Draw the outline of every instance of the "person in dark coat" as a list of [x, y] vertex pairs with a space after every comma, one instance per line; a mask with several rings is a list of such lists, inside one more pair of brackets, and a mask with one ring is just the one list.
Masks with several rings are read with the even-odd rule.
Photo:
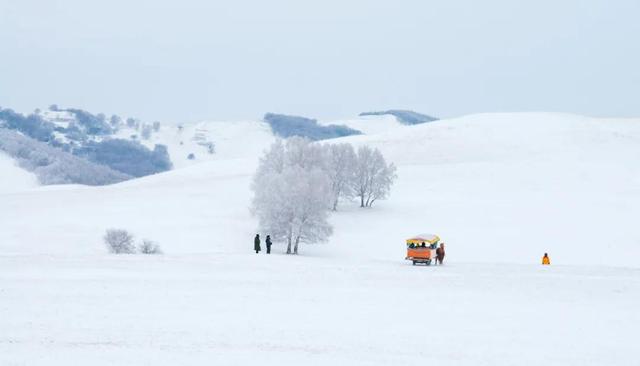
[[254, 239], [254, 249], [256, 252], [257, 255], [260, 252], [261, 248], [260, 243], [260, 239], [259, 234], [256, 234], [255, 238]]
[[271, 250], [272, 243], [271, 240], [270, 235], [267, 235], [266, 240], [265, 239], [267, 254], [270, 254]]
[[444, 243], [441, 243], [439, 247], [436, 249], [436, 264], [438, 264], [442, 265], [444, 258], [445, 254]]

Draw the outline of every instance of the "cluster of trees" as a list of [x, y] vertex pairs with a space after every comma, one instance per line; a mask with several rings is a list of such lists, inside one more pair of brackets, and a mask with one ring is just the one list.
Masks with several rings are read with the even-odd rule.
[[117, 115], [112, 115], [108, 120], [105, 114], [101, 113], [94, 115], [82, 109], [69, 108], [60, 110], [56, 105], [56, 111], [64, 111], [73, 113], [76, 121], [70, 125], [66, 132], [72, 133], [75, 135], [106, 136], [114, 134], [123, 125], [136, 130], [140, 132], [140, 137], [144, 140], [148, 140], [154, 132], [158, 132], [162, 126], [157, 120], [152, 123], [144, 123], [137, 119], [130, 117], [124, 122], [121, 117]]
[[54, 139], [53, 133], [55, 129], [55, 125], [52, 123], [45, 120], [39, 115], [34, 113], [26, 116], [9, 109], [4, 109], [0, 108], [0, 127], [6, 128], [19, 131], [23, 134], [39, 141], [48, 142]]
[[381, 115], [392, 115], [397, 118], [399, 122], [410, 125], [418, 124], [435, 121], [437, 118], [431, 116], [408, 110], [388, 110], [386, 111], [382, 111], [366, 112], [360, 113], [360, 116]]
[[304, 137], [311, 140], [321, 140], [360, 134], [361, 132], [343, 125], [332, 125], [324, 126], [318, 124], [317, 120], [303, 117], [286, 115], [281, 114], [267, 113], [263, 118], [265, 122], [269, 123], [272, 130], [275, 135], [283, 138], [287, 138], [295, 136]]
[[83, 147], [74, 150], [74, 154], [82, 157], [92, 162], [107, 166], [114, 170], [121, 172], [134, 177], [139, 177], [166, 171], [171, 169], [172, 165], [166, 145], [155, 145], [153, 151], [136, 141], [120, 139], [106, 139], [99, 142], [89, 142]]
[[134, 254], [138, 253], [145, 254], [161, 254], [163, 253], [160, 246], [156, 243], [147, 239], [142, 240], [136, 248], [133, 235], [127, 231], [122, 229], [108, 229], [103, 238], [105, 244], [110, 253], [115, 254]]
[[29, 137], [12, 130], [0, 128], [0, 149], [15, 159], [22, 168], [35, 173], [41, 184], [69, 184], [102, 185], [111, 184], [131, 179], [131, 176], [102, 165], [96, 164], [80, 158], [60, 149], [51, 146], [45, 143]]
[[326, 241], [333, 231], [328, 219], [330, 210], [336, 210], [341, 200], [350, 200], [358, 196], [361, 207], [370, 207], [376, 200], [386, 198], [396, 177], [396, 168], [392, 163], [388, 165], [379, 150], [364, 145], [356, 151], [351, 144], [319, 144], [303, 138], [295, 137], [285, 141], [277, 140], [261, 159], [252, 183], [253, 192], [252, 211], [258, 218], [261, 232], [268, 232], [274, 240], [287, 242], [287, 253], [297, 254], [299, 245], [303, 242], [310, 243]]
[[77, 125], [79, 125], [81, 130], [88, 135], [100, 135], [98, 136], [110, 135], [114, 133], [114, 127], [107, 120], [105, 114], [101, 113], [94, 115], [84, 110], [80, 109], [69, 108], [64, 111], [72, 113], [75, 117]]

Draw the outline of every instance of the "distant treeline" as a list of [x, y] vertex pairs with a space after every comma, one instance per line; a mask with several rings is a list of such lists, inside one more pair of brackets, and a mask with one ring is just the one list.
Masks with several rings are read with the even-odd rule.
[[429, 122], [433, 121], [438, 120], [438, 118], [412, 111], [408, 110], [388, 110], [386, 111], [380, 111], [366, 112], [360, 113], [360, 116], [383, 115], [391, 115], [397, 118], [399, 122], [406, 124], [411, 125]]
[[74, 154], [78, 156], [83, 157], [92, 162], [110, 167], [110, 168], [135, 177], [140, 177], [166, 171], [172, 169], [172, 164], [166, 146], [162, 145], [155, 145], [154, 150], [150, 150], [136, 141], [117, 139], [107, 139], [100, 142], [91, 142], [80, 148], [75, 150]]
[[[21, 166], [36, 173], [43, 184], [75, 183], [93, 185], [102, 185], [170, 170], [172, 165], [166, 146], [157, 144], [152, 151], [136, 140], [117, 139], [111, 137], [120, 122], [120, 118], [114, 115], [108, 123], [104, 113], [95, 115], [80, 109], [60, 109], [53, 104], [49, 109], [57, 112], [62, 111], [71, 113], [74, 117], [67, 127], [62, 127], [44, 119], [39, 113], [33, 113], [25, 116], [10, 109], [0, 109], [0, 129], [8, 140], [2, 144], [4, 151], [18, 160]], [[92, 179], [91, 174], [96, 174]]]
[[313, 140], [321, 140], [360, 134], [361, 132], [343, 125], [331, 125], [325, 126], [318, 124], [317, 120], [298, 116], [285, 115], [281, 114], [266, 113], [263, 120], [269, 124], [274, 134], [280, 137], [285, 138], [295, 136], [304, 137]]
[[19, 131], [24, 134], [39, 141], [48, 142], [52, 141], [54, 137], [53, 133], [55, 129], [55, 125], [52, 123], [45, 120], [40, 116], [36, 114], [32, 114], [25, 116], [10, 109], [4, 109], [0, 108], [0, 127], [4, 127], [10, 129]]
[[35, 173], [41, 184], [68, 184], [105, 185], [120, 182], [132, 178], [131, 176], [114, 170], [106, 166], [93, 163], [15, 131], [0, 127], [0, 150], [14, 158], [22, 168]]

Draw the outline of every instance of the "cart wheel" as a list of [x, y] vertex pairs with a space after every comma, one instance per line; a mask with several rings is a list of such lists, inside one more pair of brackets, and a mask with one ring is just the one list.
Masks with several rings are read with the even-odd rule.
[[431, 264], [431, 260], [427, 260], [426, 263], [427, 266], [430, 266]]
[[416, 261], [414, 261], [416, 260], [412, 261], [412, 264], [415, 266], [416, 265]]

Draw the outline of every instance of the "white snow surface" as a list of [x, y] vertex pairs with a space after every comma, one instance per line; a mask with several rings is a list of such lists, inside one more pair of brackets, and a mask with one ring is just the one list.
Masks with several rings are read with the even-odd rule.
[[[53, 186], [0, 194], [0, 365], [208, 365], [212, 364], [311, 365], [407, 365], [431, 363], [443, 365], [631, 365], [640, 357], [635, 340], [640, 317], [636, 304], [640, 303], [640, 231], [640, 119], [597, 119], [570, 115], [537, 113], [475, 115], [414, 126], [388, 126], [376, 133], [338, 140], [378, 147], [398, 168], [398, 179], [388, 200], [378, 202], [369, 210], [345, 202], [331, 218], [336, 233], [327, 244], [302, 246], [300, 256], [286, 256], [282, 243], [275, 243], [272, 256], [252, 253], [256, 223], [250, 214], [250, 180], [261, 152], [274, 140], [264, 123], [205, 123], [222, 138], [215, 158], [169, 172], [105, 187]], [[100, 238], [109, 227], [127, 228], [139, 237], [157, 241], [167, 254], [158, 256], [109, 255]], [[444, 267], [413, 266], [405, 260], [405, 239], [420, 232], [433, 232], [448, 244]], [[550, 254], [552, 265], [544, 268], [539, 264], [544, 251]]]
[[394, 116], [388, 115], [384, 115], [380, 116], [360, 116], [356, 118], [352, 118], [340, 120], [321, 121], [317, 122], [322, 125], [343, 125], [359, 131], [366, 135], [384, 133], [394, 129], [402, 128], [406, 126], [399, 122]]
[[[174, 168], [178, 169], [208, 161], [252, 157], [256, 157], [269, 147], [275, 139], [268, 124], [260, 121], [207, 121], [190, 124], [182, 124], [180, 128], [174, 125], [162, 125], [158, 132], [153, 132], [149, 140], [139, 139], [141, 143], [152, 149], [157, 143], [167, 146]], [[121, 127], [116, 136], [120, 138], [128, 138], [132, 135], [140, 135], [137, 130], [125, 127]], [[215, 145], [215, 153], [209, 154], [206, 145], [209, 141]], [[188, 159], [189, 154], [194, 154], [195, 160]]]
[[32, 188], [38, 185], [37, 177], [33, 174], [17, 166], [15, 160], [3, 152], [0, 152], [0, 195], [7, 193], [19, 191]]

